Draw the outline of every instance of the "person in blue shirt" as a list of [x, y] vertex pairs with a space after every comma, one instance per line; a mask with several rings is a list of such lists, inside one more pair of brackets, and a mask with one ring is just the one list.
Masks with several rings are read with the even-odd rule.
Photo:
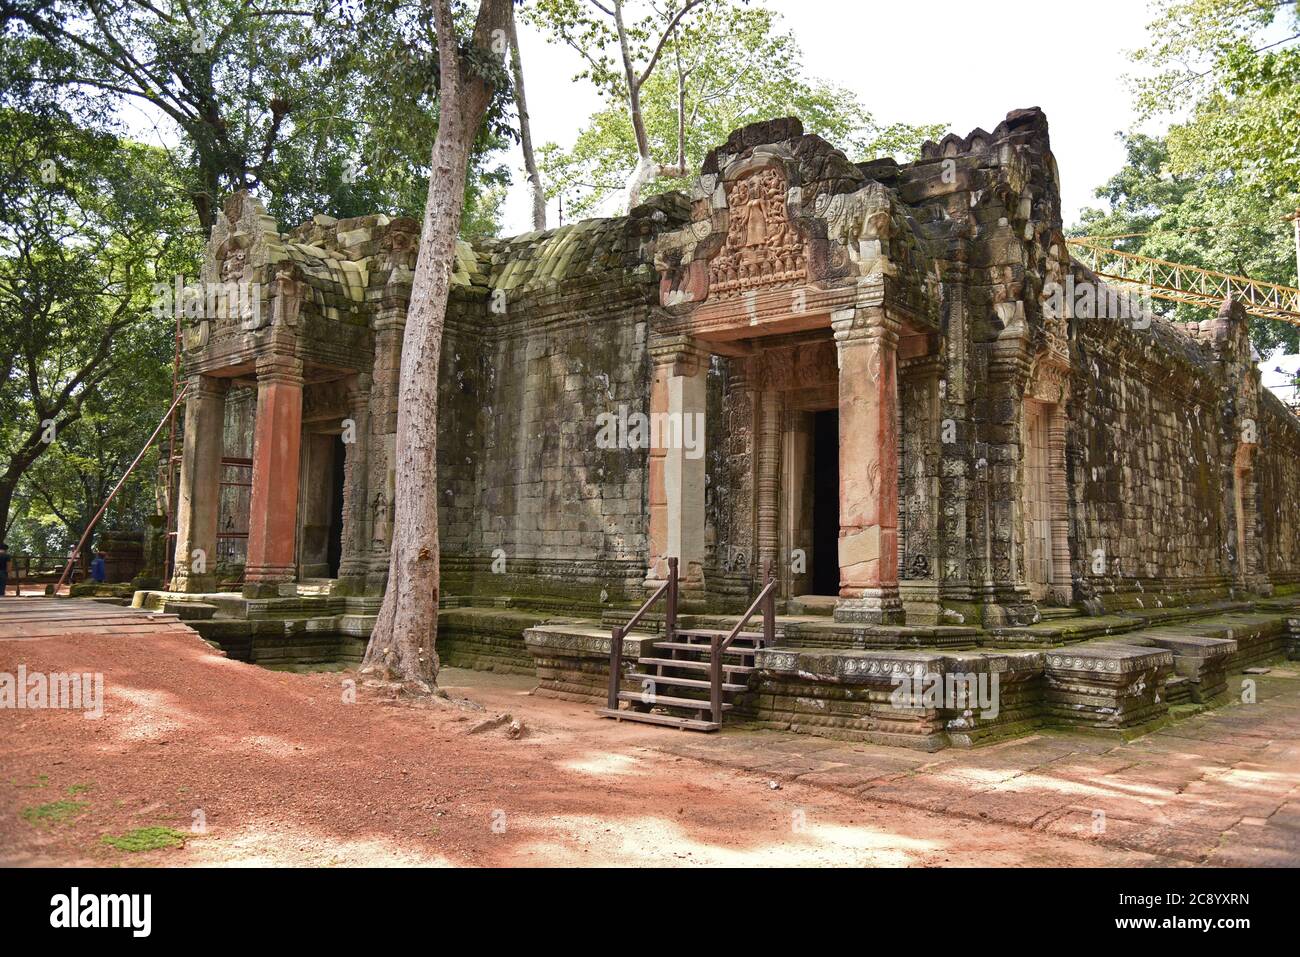
[[0, 541], [0, 597], [4, 597], [6, 593], [9, 559], [10, 557], [6, 543]]
[[102, 552], [96, 552], [94, 558], [91, 563], [90, 572], [91, 578], [97, 583], [104, 583], [106, 580], [106, 565]]

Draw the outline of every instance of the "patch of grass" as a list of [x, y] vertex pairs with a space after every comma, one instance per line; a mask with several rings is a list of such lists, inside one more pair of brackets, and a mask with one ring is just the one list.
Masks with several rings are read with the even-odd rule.
[[93, 784], [73, 784], [67, 790], [69, 795], [74, 797], [78, 794], [89, 791], [93, 788]]
[[31, 824], [51, 826], [66, 823], [89, 810], [89, 803], [83, 801], [61, 800], [46, 804], [25, 808], [21, 813], [22, 817]]
[[121, 835], [106, 835], [102, 837], [102, 842], [119, 850], [132, 853], [168, 848], [184, 847], [187, 835], [170, 827], [148, 827], [134, 830]]

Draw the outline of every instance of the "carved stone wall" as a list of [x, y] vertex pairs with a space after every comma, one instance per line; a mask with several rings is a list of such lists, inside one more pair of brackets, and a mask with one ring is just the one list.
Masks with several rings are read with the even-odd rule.
[[[626, 418], [651, 412], [653, 343], [682, 340], [698, 355], [707, 425], [702, 548], [704, 599], [747, 599], [760, 561], [787, 562], [808, 522], [809, 417], [818, 410], [850, 410], [859, 429], [841, 433], [841, 489], [857, 490], [847, 562], [871, 572], [854, 585], [866, 611], [894, 620], [898, 600], [943, 624], [1029, 622], [1037, 615], [1026, 573], [1025, 474], [1027, 401], [1047, 409], [1051, 494], [1054, 599], [1124, 604], [1180, 601], [1300, 580], [1300, 423], [1258, 386], [1239, 308], [1193, 329], [1084, 321], [1045, 307], [1046, 284], [1090, 277], [1071, 263], [1062, 233], [1057, 172], [1042, 111], [1016, 110], [994, 129], [926, 144], [917, 163], [854, 162], [790, 118], [745, 126], [707, 156], [689, 196], [664, 195], [624, 216], [458, 248], [440, 366], [438, 487], [445, 593], [586, 610], [640, 598], [652, 541], [649, 455], [634, 444], [600, 445], [601, 415]], [[304, 430], [327, 434], [346, 416], [359, 433], [346, 452], [344, 588], [377, 596], [385, 585], [390, 537], [398, 383], [418, 224], [376, 215], [338, 222], [323, 216], [285, 234], [247, 198], [231, 204], [214, 233], [205, 278], [259, 284], [258, 310], [186, 322], [187, 372], [214, 380], [196, 403], [194, 418], [230, 391], [223, 413], [236, 422], [240, 390], [267, 356], [302, 366]], [[790, 576], [784, 592], [807, 586]]]

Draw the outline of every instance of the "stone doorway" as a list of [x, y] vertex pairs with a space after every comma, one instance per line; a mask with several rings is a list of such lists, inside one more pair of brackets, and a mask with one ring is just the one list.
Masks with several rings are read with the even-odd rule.
[[811, 577], [811, 594], [837, 597], [839, 589], [839, 567], [838, 552], [839, 530], [839, 417], [837, 408], [813, 413], [813, 437], [811, 452], [813, 480]]
[[309, 433], [303, 436], [299, 512], [299, 578], [337, 578], [342, 552], [345, 445], [340, 434], [330, 433]]

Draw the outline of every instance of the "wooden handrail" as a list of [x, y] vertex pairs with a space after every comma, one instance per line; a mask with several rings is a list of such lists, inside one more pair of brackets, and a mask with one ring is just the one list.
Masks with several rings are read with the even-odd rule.
[[668, 578], [641, 606], [625, 625], [612, 627], [611, 636], [610, 663], [607, 704], [609, 709], [618, 711], [621, 677], [622, 649], [623, 637], [634, 627], [653, 604], [666, 594], [668, 595], [665, 617], [667, 636], [670, 641], [675, 633], [678, 590], [678, 558], [669, 556], [668, 561]]
[[722, 719], [722, 655], [742, 630], [754, 613], [761, 605], [763, 610], [763, 630], [764, 646], [770, 645], [775, 639], [775, 606], [774, 597], [777, 583], [771, 572], [770, 562], [765, 562], [763, 572], [766, 583], [752, 604], [725, 638], [714, 634], [711, 640], [710, 673], [710, 705], [714, 722], [720, 723]]

